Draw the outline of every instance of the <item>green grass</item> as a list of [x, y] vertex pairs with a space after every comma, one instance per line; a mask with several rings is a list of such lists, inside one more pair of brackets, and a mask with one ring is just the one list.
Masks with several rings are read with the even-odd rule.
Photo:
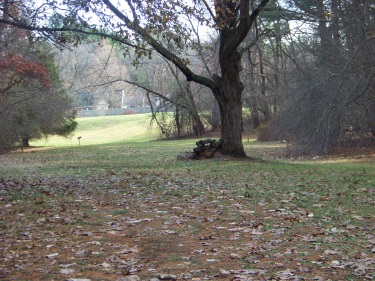
[[[270, 152], [283, 147], [277, 143], [260, 143], [253, 141], [243, 143], [248, 154], [257, 157], [257, 161], [233, 159], [218, 157], [209, 160], [193, 161], [176, 161], [176, 155], [182, 152], [191, 151], [197, 141], [193, 139], [173, 141], [154, 141], [158, 135], [156, 131], [150, 131], [147, 124], [148, 115], [129, 115], [125, 116], [82, 118], [77, 120], [79, 125], [75, 134], [70, 140], [59, 137], [51, 137], [48, 142], [40, 141], [31, 143], [37, 148], [5, 156], [7, 160], [0, 168], [1, 176], [6, 177], [34, 177], [38, 178], [55, 177], [65, 177], [78, 178], [97, 175], [108, 176], [131, 172], [142, 173], [159, 173], [164, 175], [166, 181], [172, 181], [182, 176], [201, 178], [201, 188], [206, 188], [207, 182], [217, 179], [210, 188], [214, 190], [224, 188], [231, 189], [235, 188], [249, 203], [256, 204], [260, 201], [285, 206], [293, 204], [303, 206], [317, 218], [322, 218], [328, 214], [339, 215], [344, 219], [349, 215], [344, 215], [346, 208], [354, 209], [360, 213], [368, 211], [368, 205], [354, 199], [368, 191], [368, 187], [375, 184], [374, 160], [349, 162], [342, 159], [315, 161], [308, 160], [304, 161], [277, 160], [267, 159]], [[164, 182], [151, 182], [150, 188], [162, 191]], [[172, 190], [169, 194], [179, 197], [183, 196], [182, 190]], [[334, 205], [329, 204], [332, 200], [344, 207], [340, 210]], [[76, 136], [82, 136], [81, 146], [78, 146]], [[288, 196], [283, 202], [279, 202], [279, 198]], [[326, 208], [316, 208], [322, 204]]]
[[[283, 160], [271, 160], [270, 155], [277, 150], [284, 149], [282, 144], [274, 143], [260, 143], [255, 141], [243, 142], [248, 155], [256, 157], [259, 161], [240, 160], [215, 157], [209, 160], [195, 161], [177, 161], [176, 157], [179, 153], [192, 151], [196, 140], [191, 139], [168, 141], [156, 141], [159, 133], [155, 130], [150, 130], [148, 126], [149, 115], [118, 116], [85, 118], [78, 119], [78, 127], [73, 137], [69, 139], [58, 137], [50, 137], [47, 141], [41, 140], [31, 143], [33, 149], [2, 156], [7, 161], [2, 161], [0, 168], [0, 176], [5, 177], [17, 177], [30, 176], [41, 177], [62, 176], [79, 177], [96, 174], [112, 173], [116, 174], [127, 171], [136, 171], [172, 173], [185, 173], [189, 171], [210, 177], [219, 177], [223, 183], [235, 178], [235, 183], [239, 180], [245, 184], [240, 188], [242, 193], [248, 196], [252, 193], [257, 192], [253, 187], [264, 187], [262, 191], [265, 200], [272, 197], [275, 187], [282, 192], [321, 191], [327, 197], [332, 190], [331, 183], [344, 192], [349, 192], [354, 185], [363, 187], [373, 182], [374, 172], [374, 158], [370, 159], [350, 162], [344, 159], [330, 159], [297, 161]], [[81, 145], [78, 146], [77, 136], [81, 136]], [[302, 200], [311, 200], [307, 194]]]
[[[277, 143], [260, 143], [253, 140], [244, 144], [247, 154], [263, 161], [229, 160], [218, 157], [209, 160], [197, 161], [176, 161], [176, 155], [183, 152], [191, 152], [197, 139], [191, 139], [168, 141], [156, 141], [159, 135], [156, 129], [152, 130], [148, 127], [150, 115], [138, 115], [114, 116], [104, 117], [78, 118], [78, 129], [71, 138], [65, 138], [54, 136], [41, 140], [31, 142], [33, 149], [4, 156], [6, 159], [0, 167], [0, 175], [4, 177], [14, 176], [18, 177], [34, 175], [38, 177], [55, 176], [80, 176], [109, 171], [114, 173], [133, 170], [154, 171], [166, 171], [182, 172], [189, 170], [200, 173], [205, 172], [212, 176], [219, 176], [224, 179], [228, 177], [241, 177], [251, 185], [258, 183], [268, 187], [290, 185], [291, 189], [298, 188], [307, 189], [310, 184], [323, 188], [327, 184], [314, 182], [337, 175], [339, 181], [344, 180], [345, 184], [339, 187], [345, 188], [352, 182], [357, 184], [363, 181], [361, 174], [365, 174], [369, 177], [374, 175], [374, 160], [364, 159], [351, 162], [345, 159], [330, 159], [297, 161], [269, 159], [273, 152], [284, 149], [284, 145]], [[77, 136], [82, 136], [79, 147]], [[295, 183], [291, 184], [287, 183], [290, 178]]]
[[81, 136], [81, 146], [97, 145], [124, 142], [122, 141], [132, 142], [147, 141], [151, 139], [155, 139], [159, 136], [157, 130], [152, 130], [149, 128], [149, 124], [151, 116], [148, 114], [141, 114], [137, 115], [132, 115], [110, 116], [100, 117], [78, 118], [78, 126], [73, 136], [67, 138], [56, 136], [52, 136], [45, 140], [45, 139], [30, 142], [32, 146], [64, 147], [78, 146], [79, 143], [77, 138]]
[[[186, 235], [183, 242], [194, 241], [186, 254], [179, 253], [184, 249], [180, 247], [165, 262], [180, 262], [180, 256], [191, 255], [199, 246], [199, 237], [218, 236], [208, 243], [217, 244], [222, 240], [224, 246], [216, 245], [218, 251], [231, 244], [231, 251], [246, 258], [248, 245], [255, 247], [247, 262], [239, 260], [237, 266], [256, 269], [258, 265], [280, 263], [286, 258], [292, 264], [296, 261], [309, 267], [312, 273], [306, 272], [306, 279], [322, 272], [315, 261], [323, 261], [325, 266], [354, 260], [359, 263], [361, 257], [370, 256], [372, 247], [368, 241], [373, 238], [374, 214], [375, 160], [373, 156], [352, 158], [338, 157], [298, 160], [283, 159], [272, 157], [285, 146], [277, 143], [244, 142], [246, 153], [256, 159], [235, 159], [221, 156], [197, 161], [178, 161], [176, 155], [194, 149], [196, 139], [157, 141], [158, 133], [147, 128], [149, 115], [131, 115], [126, 116], [88, 118], [78, 119], [78, 130], [71, 139], [52, 137], [45, 141], [31, 142], [34, 148], [0, 156], [0, 187], [4, 188], [0, 196], [0, 213], [4, 219], [14, 215], [15, 221], [8, 225], [0, 225], [1, 234], [8, 238], [17, 233], [17, 241], [21, 241], [24, 225], [34, 225], [37, 229], [45, 227], [49, 232], [51, 226], [38, 223], [38, 218], [43, 217], [60, 227], [66, 225], [60, 231], [70, 237], [73, 227], [81, 227], [97, 234], [99, 239], [113, 239], [113, 236], [100, 235], [111, 221], [125, 229], [128, 225], [121, 225], [122, 220], [152, 218], [128, 229], [131, 237], [137, 237], [148, 234], [144, 224], [150, 223], [149, 232], [160, 238], [166, 228]], [[250, 234], [245, 234], [237, 240], [224, 240], [234, 235], [214, 227], [226, 225], [228, 229], [237, 227], [241, 225], [255, 229], [255, 243]], [[340, 271], [340, 280], [362, 280], [362, 276], [347, 277], [354, 273], [349, 265], [345, 271]], [[91, 236], [78, 236], [82, 228], [77, 228], [74, 243], [81, 245], [92, 245], [80, 241]], [[199, 265], [206, 266], [205, 259], [196, 255], [191, 258]], [[332, 254], [325, 253], [339, 252], [346, 260]], [[282, 259], [276, 255], [291, 252]], [[166, 239], [174, 239], [174, 234], [167, 234]], [[82, 137], [80, 147], [77, 140], [78, 135]], [[38, 243], [44, 244], [41, 233]], [[327, 273], [326, 280], [335, 277]], [[259, 231], [267, 234], [256, 237]], [[177, 217], [182, 224], [174, 224]], [[274, 243], [269, 244], [269, 239], [274, 239]], [[267, 273], [272, 276], [278, 271]], [[219, 257], [229, 254], [222, 252]]]

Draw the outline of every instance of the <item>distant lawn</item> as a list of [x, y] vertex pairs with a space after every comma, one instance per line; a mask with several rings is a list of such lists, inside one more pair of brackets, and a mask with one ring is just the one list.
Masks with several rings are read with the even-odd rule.
[[[289, 159], [283, 157], [286, 145], [278, 143], [244, 142], [246, 152], [253, 159], [240, 159], [217, 155], [210, 159], [178, 161], [176, 155], [194, 149], [196, 139], [157, 141], [158, 132], [148, 130], [148, 115], [130, 115], [109, 117], [79, 118], [77, 131], [71, 139], [52, 137], [47, 141], [32, 142], [33, 148], [0, 156], [0, 279], [9, 280], [109, 280], [204, 280], [373, 280], [375, 276], [375, 155], [370, 153], [336, 157]], [[80, 147], [77, 136], [82, 136]]]
[[33, 146], [47, 146], [51, 147], [72, 146], [77, 146], [78, 142], [77, 138], [81, 135], [81, 146], [114, 143], [126, 141], [131, 142], [147, 141], [153, 139], [155, 139], [160, 136], [156, 129], [152, 130], [149, 125], [150, 119], [151, 118], [150, 114], [137, 114], [133, 115], [108, 116], [98, 117], [77, 118], [78, 126], [73, 136], [69, 138], [65, 138], [57, 136], [50, 136], [47, 140], [43, 139], [29, 143]]

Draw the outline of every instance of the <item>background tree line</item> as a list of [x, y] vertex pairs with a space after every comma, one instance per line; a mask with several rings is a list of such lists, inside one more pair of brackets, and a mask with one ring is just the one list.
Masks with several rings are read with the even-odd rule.
[[[240, 100], [241, 108], [240, 127], [242, 134], [257, 128], [264, 140], [287, 140], [296, 153], [328, 153], [341, 146], [371, 144], [375, 142], [375, 108], [374, 73], [375, 7], [370, 1], [310, 0], [273, 1], [248, 1], [250, 14], [255, 12], [260, 5], [264, 5], [240, 45], [240, 57], [232, 61], [235, 71], [239, 71], [244, 90]], [[144, 28], [162, 43], [166, 51], [178, 54], [197, 77], [198, 83], [187, 82], [186, 69], [163, 55], [151, 54], [146, 41], [142, 41], [134, 34], [128, 33], [123, 37], [104, 36], [96, 29], [86, 29], [81, 26], [88, 23], [81, 17], [55, 16], [53, 25], [67, 31], [74, 23], [79, 30], [94, 33], [88, 36], [81, 33], [49, 33], [49, 40], [59, 46], [65, 44], [76, 51], [65, 51], [58, 56], [58, 63], [66, 87], [74, 92], [80, 89], [105, 92], [111, 87], [120, 94], [119, 89], [125, 89], [125, 93], [135, 93], [144, 97], [152, 109], [153, 119], [166, 137], [171, 138], [193, 135], [197, 136], [208, 130], [230, 130], [222, 127], [223, 107], [207, 85], [207, 81], [200, 83], [200, 77], [218, 77], [223, 59], [220, 52], [226, 37], [219, 37], [232, 30], [239, 20], [240, 1], [213, 1], [215, 22], [213, 32], [205, 28], [209, 23], [202, 7], [210, 4], [205, 1], [196, 1], [194, 7], [195, 17], [184, 5], [172, 4], [168, 10], [159, 8], [163, 1], [155, 1], [142, 5], [136, 1], [130, 1], [149, 21]], [[97, 10], [94, 1], [80, 1], [79, 6], [70, 6], [72, 12], [87, 8], [99, 17], [101, 12]], [[105, 96], [111, 107], [118, 106], [119, 97]], [[178, 25], [175, 17], [177, 13], [183, 14], [185, 26]], [[154, 5], [160, 10], [146, 10]], [[162, 30], [173, 23], [175, 28]], [[123, 42], [134, 35], [136, 40]], [[134, 17], [139, 14], [132, 11]], [[130, 32], [119, 28], [121, 32]], [[187, 29], [190, 36], [186, 36]]]
[[[288, 79], [283, 79], [283, 83], [279, 88], [279, 106], [281, 110], [277, 113], [272, 124], [273, 130], [278, 138], [284, 138], [296, 145], [297, 151], [306, 151], [316, 153], [328, 153], [340, 146], [368, 144], [374, 144], [375, 138], [375, 35], [375, 5], [369, 1], [296, 1], [289, 1], [291, 6], [296, 7], [298, 12], [310, 19], [310, 24], [313, 34], [302, 35], [293, 38], [282, 50], [280, 58], [287, 57], [287, 64], [288, 68], [283, 70]], [[278, 60], [280, 68], [282, 60]]]
[[[7, 150], [16, 146], [29, 146], [29, 140], [54, 135], [68, 136], [76, 127], [75, 117], [73, 112], [72, 101], [63, 87], [55, 61], [54, 51], [51, 45], [41, 42], [34, 42], [31, 33], [21, 29], [0, 24], [0, 151]], [[9, 16], [17, 16], [20, 12], [16, 4], [8, 3], [7, 12], [2, 14], [3, 19]]]

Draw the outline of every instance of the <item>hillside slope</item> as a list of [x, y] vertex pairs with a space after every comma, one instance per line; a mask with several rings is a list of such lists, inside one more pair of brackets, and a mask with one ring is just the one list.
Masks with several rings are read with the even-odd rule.
[[138, 114], [136, 115], [106, 116], [100, 117], [77, 118], [78, 126], [73, 135], [69, 138], [65, 138], [57, 136], [52, 136], [47, 139], [43, 139], [31, 142], [31, 146], [52, 146], [56, 147], [65, 146], [74, 146], [79, 145], [78, 137], [81, 137], [80, 141], [80, 145], [90, 145], [105, 144], [121, 142], [130, 142], [149, 141], [158, 137], [158, 133], [156, 129], [150, 129], [149, 123], [150, 119], [150, 114]]

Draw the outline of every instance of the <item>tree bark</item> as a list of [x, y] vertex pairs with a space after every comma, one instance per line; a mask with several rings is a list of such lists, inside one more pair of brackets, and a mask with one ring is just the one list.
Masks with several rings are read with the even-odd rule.
[[219, 86], [217, 90], [213, 90], [213, 93], [219, 104], [221, 119], [222, 153], [242, 157], [246, 156], [242, 142], [242, 128], [241, 124], [242, 118], [242, 94], [244, 87], [240, 79], [241, 63], [241, 55], [236, 50], [233, 53], [225, 56], [223, 51], [220, 61], [222, 73], [222, 77], [220, 78], [216, 76], [214, 77]]
[[226, 92], [227, 96], [231, 91], [232, 95], [227, 99], [227, 102], [223, 102], [223, 100], [219, 103], [221, 114], [221, 126], [222, 146], [222, 150], [223, 154], [226, 154], [241, 157], [247, 157], [242, 143], [242, 128], [241, 124], [242, 118], [242, 111], [241, 92], [237, 91], [237, 93], [235, 89]]
[[220, 130], [221, 126], [220, 119], [220, 109], [217, 101], [216, 99], [212, 107], [212, 113], [211, 124], [214, 132], [215, 131]]

